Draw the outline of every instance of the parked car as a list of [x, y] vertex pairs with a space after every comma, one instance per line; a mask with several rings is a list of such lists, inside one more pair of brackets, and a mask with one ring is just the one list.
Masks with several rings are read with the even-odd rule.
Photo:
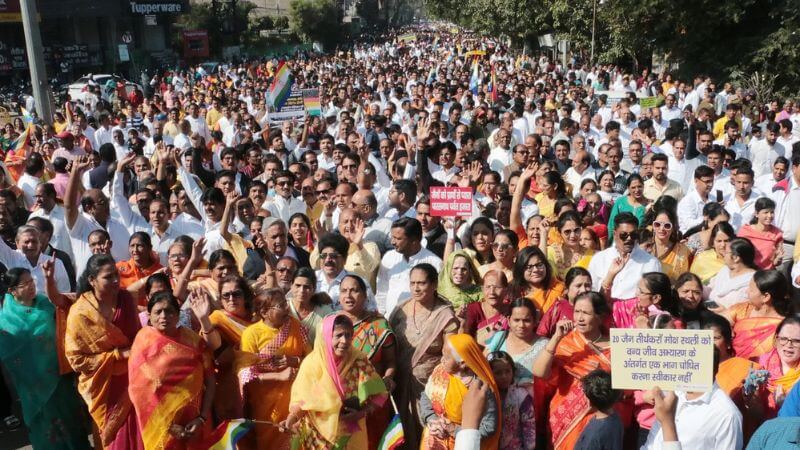
[[109, 80], [114, 80], [117, 84], [121, 82], [125, 84], [126, 93], [129, 94], [136, 88], [142, 90], [142, 86], [117, 75], [105, 74], [88, 74], [69, 84], [67, 90], [71, 99], [78, 101], [83, 99], [83, 93], [87, 90], [87, 86], [91, 83], [104, 87]]

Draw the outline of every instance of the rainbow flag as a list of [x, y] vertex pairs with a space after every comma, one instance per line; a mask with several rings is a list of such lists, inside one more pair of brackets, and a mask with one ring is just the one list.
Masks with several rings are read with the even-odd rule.
[[402, 425], [399, 414], [395, 414], [395, 415], [384, 433], [378, 447], [379, 450], [394, 450], [400, 447], [400, 445], [404, 443], [404, 434]]
[[497, 88], [496, 83], [496, 78], [495, 67], [496, 66], [492, 65], [491, 70], [491, 75], [489, 88], [491, 95], [491, 99], [493, 104], [497, 102], [498, 98]]
[[270, 98], [274, 109], [279, 109], [284, 105], [290, 94], [293, 81], [290, 71], [284, 60], [279, 65], [275, 72], [275, 76], [269, 90]]
[[24, 123], [26, 126], [33, 122], [33, 117], [31, 113], [26, 109], [23, 107], [21, 107], [22, 118]]
[[243, 419], [236, 419], [222, 422], [213, 433], [212, 443], [209, 447], [209, 450], [236, 450], [236, 444], [245, 434], [253, 428], [253, 422]]
[[473, 70], [470, 81], [469, 88], [472, 91], [473, 95], [477, 95], [479, 88], [480, 83], [479, 70], [479, 66], [477, 58], [473, 62]]
[[9, 149], [6, 153], [4, 161], [10, 174], [15, 181], [22, 175], [24, 162], [30, 149], [30, 137], [33, 127], [33, 125], [29, 123], [24, 131], [11, 145]]

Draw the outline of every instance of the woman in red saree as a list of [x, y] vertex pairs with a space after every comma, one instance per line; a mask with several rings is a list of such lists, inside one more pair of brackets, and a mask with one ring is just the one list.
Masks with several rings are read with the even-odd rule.
[[[345, 276], [341, 281], [339, 293], [339, 302], [342, 308], [342, 313], [350, 318], [354, 323], [353, 347], [365, 354], [383, 380], [389, 393], [395, 388], [396, 360], [396, 339], [386, 319], [378, 313], [366, 309], [367, 299], [367, 286], [365, 281], [357, 275], [351, 274]], [[374, 450], [378, 448], [383, 432], [389, 424], [393, 415], [392, 407], [390, 402], [386, 402], [383, 406], [377, 409], [366, 418], [369, 449]]]
[[[578, 296], [574, 305], [573, 320], [561, 320], [556, 327], [556, 331], [544, 351], [540, 353], [533, 366], [534, 376], [551, 380], [557, 390], [550, 403], [549, 422], [551, 433], [551, 444], [555, 449], [571, 450], [594, 412], [582, 391], [581, 380], [586, 374], [596, 369], [611, 370], [609, 338], [602, 325], [611, 312], [604, 298], [594, 291]], [[618, 402], [616, 407], [625, 425], [629, 416], [626, 406]]]
[[766, 391], [761, 393], [766, 397], [766, 410], [764, 416], [768, 418], [774, 417], [791, 389], [800, 381], [800, 319], [796, 316], [786, 317], [777, 327], [775, 334], [775, 347], [772, 351], [761, 356], [759, 362], [769, 373], [769, 379], [766, 387]]
[[151, 326], [142, 328], [135, 338], [128, 361], [130, 380], [128, 390], [135, 409], [144, 444], [146, 450], [174, 450], [198, 448], [209, 436], [212, 404], [215, 388], [215, 378], [211, 355], [200, 336], [186, 327], [177, 327], [180, 307], [176, 298], [169, 292], [161, 292], [150, 298], [147, 308]]
[[789, 308], [790, 304], [786, 297], [788, 293], [788, 284], [785, 277], [776, 270], [757, 271], [750, 282], [748, 290], [748, 302], [736, 304], [722, 313], [730, 321], [733, 329], [733, 347], [737, 356], [755, 361], [761, 356], [770, 352], [773, 348], [774, 335], [777, 326], [783, 319]]
[[485, 345], [496, 332], [508, 330], [508, 322], [509, 308], [506, 302], [506, 294], [508, 286], [508, 282], [504, 272], [497, 270], [491, 270], [485, 274], [482, 287], [483, 297], [481, 301], [468, 304], [466, 311], [466, 319], [463, 326], [462, 332], [473, 336], [480, 345]]
[[128, 360], [130, 348], [140, 327], [135, 300], [125, 291], [120, 289], [118, 272], [112, 256], [97, 253], [90, 258], [79, 284], [79, 298], [69, 311], [65, 336], [65, 353], [70, 365], [78, 374], [78, 389], [86, 403], [97, 429], [103, 447], [107, 450], [134, 450], [144, 448], [128, 391]]

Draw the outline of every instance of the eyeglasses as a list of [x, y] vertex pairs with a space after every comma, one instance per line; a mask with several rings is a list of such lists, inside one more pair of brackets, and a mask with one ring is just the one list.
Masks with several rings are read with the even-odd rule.
[[324, 194], [328, 194], [331, 192], [333, 192], [333, 189], [324, 189], [322, 190], [318, 190], [314, 191], [319, 195]]
[[320, 253], [320, 258], [323, 260], [332, 259], [336, 259], [340, 256], [338, 252], [330, 252], [326, 253]]
[[281, 181], [277, 181], [275, 184], [279, 186], [287, 186], [291, 185], [291, 182], [287, 180], [283, 180]]
[[280, 273], [292, 272], [295, 270], [289, 267], [279, 267], [275, 269], [275, 270]]
[[493, 243], [491, 247], [495, 250], [503, 251], [507, 249], [512, 247], [512, 244], [506, 243]]
[[543, 270], [546, 268], [546, 264], [541, 262], [533, 264], [529, 264], [525, 266], [525, 271], [528, 272], [536, 270], [537, 271]]
[[800, 339], [794, 339], [782, 336], [778, 336], [777, 338], [777, 342], [784, 346], [793, 347], [800, 347]]
[[581, 230], [581, 228], [576, 228], [574, 229], [566, 229], [562, 230], [562, 233], [566, 235], [571, 235], [580, 234]]
[[625, 232], [620, 232], [618, 238], [619, 236], [620, 241], [634, 240], [638, 239], [637, 238], [636, 232], [629, 232], [631, 233]]
[[220, 297], [224, 299], [230, 299], [243, 298], [244, 294], [243, 291], [239, 290], [233, 290], [235, 291], [231, 291], [220, 293]]
[[654, 228], [662, 228], [668, 231], [672, 229], [674, 225], [670, 222], [666, 222], [654, 221], [653, 224]]
[[188, 257], [188, 255], [181, 253], [179, 254], [174, 254], [168, 255], [168, 259], [171, 260], [176, 260], [183, 259]]

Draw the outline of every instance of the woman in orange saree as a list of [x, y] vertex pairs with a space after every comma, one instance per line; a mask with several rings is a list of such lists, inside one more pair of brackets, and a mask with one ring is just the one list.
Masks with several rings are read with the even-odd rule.
[[[366, 309], [367, 299], [367, 284], [360, 276], [350, 274], [344, 277], [341, 282], [339, 293], [339, 302], [342, 308], [342, 313], [348, 316], [354, 324], [353, 347], [365, 354], [385, 383], [387, 389], [390, 393], [395, 388], [396, 358], [396, 339], [386, 319], [378, 313]], [[383, 434], [392, 419], [393, 413], [391, 403], [387, 402], [366, 418], [368, 434], [368, 449], [373, 450], [377, 449]]]
[[535, 304], [540, 315], [545, 314], [562, 296], [565, 288], [563, 283], [557, 279], [544, 253], [537, 247], [526, 247], [518, 254], [514, 268], [514, 275], [511, 285], [512, 298], [525, 297], [531, 300]]
[[128, 261], [121, 261], [117, 263], [117, 268], [119, 272], [121, 287], [128, 290], [134, 297], [137, 301], [137, 305], [143, 309], [147, 306], [147, 300], [142, 289], [148, 277], [163, 268], [158, 257], [153, 251], [150, 235], [143, 232], [136, 232], [131, 235], [128, 246], [131, 257]]
[[177, 327], [180, 307], [176, 298], [169, 292], [162, 292], [151, 297], [147, 306], [151, 326], [142, 328], [137, 335], [131, 348], [129, 362], [130, 383], [128, 389], [136, 414], [146, 450], [175, 450], [199, 448], [209, 437], [212, 402], [214, 395], [215, 377], [210, 353], [201, 337], [186, 327]]
[[[311, 350], [305, 330], [299, 321], [290, 316], [288, 303], [282, 290], [278, 288], [270, 288], [256, 297], [255, 310], [262, 320], [250, 326], [242, 332], [241, 351], [250, 354], [250, 363], [239, 371], [240, 386], [243, 392], [245, 417], [260, 421], [278, 423], [286, 419], [289, 412], [292, 384], [302, 360]], [[256, 423], [255, 428], [255, 443], [253, 448], [268, 448], [278, 450], [288, 449], [290, 444], [290, 435], [279, 431], [276, 426]], [[248, 441], [252, 444], [252, 438]]]
[[[581, 379], [591, 371], [599, 368], [610, 372], [611, 368], [609, 338], [602, 326], [611, 311], [604, 298], [599, 293], [589, 292], [579, 296], [575, 299], [573, 320], [565, 319], [558, 322], [555, 333], [533, 364], [533, 376], [550, 380], [557, 390], [550, 403], [549, 422], [551, 433], [551, 445], [557, 450], [571, 450], [594, 412], [582, 391]], [[625, 425], [630, 417], [629, 405], [618, 403], [616, 407]]]
[[481, 450], [498, 450], [502, 420], [500, 393], [488, 362], [474, 338], [467, 334], [449, 335], [444, 344], [441, 362], [434, 370], [428, 381], [420, 400], [420, 415], [426, 425], [422, 434], [421, 450], [453, 450], [455, 446], [455, 432], [462, 419], [462, 405], [470, 385], [478, 379], [490, 387], [491, 393], [478, 429], [481, 434]]
[[775, 331], [777, 326], [783, 319], [790, 303], [785, 299], [788, 292], [788, 284], [784, 276], [774, 269], [769, 271], [757, 271], [750, 282], [748, 290], [748, 301], [737, 304], [723, 312], [731, 323], [734, 335], [733, 340], [733, 347], [737, 356], [755, 361], [762, 355], [772, 350]]
[[128, 359], [131, 346], [140, 327], [135, 301], [126, 291], [120, 290], [119, 277], [113, 257], [103, 254], [96, 254], [90, 258], [80, 280], [77, 301], [71, 308], [68, 315], [65, 335], [65, 353], [70, 365], [78, 374], [78, 389], [86, 403], [98, 431], [102, 445], [107, 450], [132, 450], [144, 448], [128, 391]]
[[765, 418], [775, 417], [783, 402], [790, 391], [800, 380], [800, 317], [792, 316], [783, 320], [777, 327], [775, 334], [775, 349], [759, 358], [759, 362], [769, 373], [769, 379], [767, 385], [767, 391], [763, 394], [767, 395]]

